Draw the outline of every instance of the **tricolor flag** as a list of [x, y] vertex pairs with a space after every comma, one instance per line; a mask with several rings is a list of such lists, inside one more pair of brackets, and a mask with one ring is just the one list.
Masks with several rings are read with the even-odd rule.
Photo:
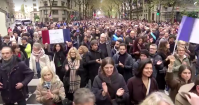
[[61, 43], [65, 43], [66, 41], [71, 42], [70, 34], [70, 30], [68, 29], [59, 29], [55, 30], [46, 30], [42, 31], [42, 36], [43, 44], [47, 43], [50, 44]]
[[179, 29], [178, 33], [177, 40], [182, 40], [188, 42], [195, 43], [199, 44], [199, 19], [195, 18], [187, 17], [188, 16], [183, 16]]

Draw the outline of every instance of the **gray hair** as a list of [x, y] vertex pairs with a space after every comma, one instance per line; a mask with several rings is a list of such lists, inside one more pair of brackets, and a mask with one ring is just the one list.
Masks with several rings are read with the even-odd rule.
[[74, 94], [74, 100], [73, 100], [75, 104], [81, 104], [89, 102], [91, 102], [95, 103], [95, 96], [89, 89], [85, 88], [81, 88], [77, 90]]
[[35, 42], [33, 45], [33, 47], [35, 47], [39, 49], [43, 48], [41, 47], [43, 46], [39, 43]]

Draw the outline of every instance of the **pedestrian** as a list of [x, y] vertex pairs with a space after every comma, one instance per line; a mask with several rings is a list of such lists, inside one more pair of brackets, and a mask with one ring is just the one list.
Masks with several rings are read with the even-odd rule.
[[91, 47], [89, 52], [85, 54], [85, 63], [86, 61], [85, 65], [89, 73], [89, 79], [91, 80], [91, 84], [92, 84], [95, 77], [98, 73], [98, 68], [99, 68], [103, 58], [104, 58], [104, 56], [102, 52], [100, 52], [102, 51], [98, 49], [98, 41], [96, 40], [92, 40], [91, 43]]
[[147, 58], [147, 59], [141, 61], [138, 68], [138, 72], [135, 75], [135, 76], [129, 79], [127, 84], [129, 92], [129, 105], [137, 105], [144, 100], [147, 96], [153, 92], [160, 90], [158, 88], [158, 87], [157, 83], [155, 79], [155, 78], [152, 77], [153, 69], [152, 65], [153, 65], [151, 60]]
[[103, 59], [100, 67], [99, 70], [98, 74], [95, 78], [93, 83], [92, 90], [96, 97], [96, 105], [120, 105], [120, 104], [124, 105], [128, 105], [128, 101], [129, 95], [128, 91], [127, 86], [124, 79], [122, 75], [118, 73], [118, 72], [114, 65], [115, 65], [113, 59], [109, 57]]
[[194, 83], [190, 83], [182, 86], [181, 87], [178, 92], [178, 93], [175, 98], [175, 105], [193, 105], [191, 104], [190, 104], [188, 100], [186, 98], [187, 94], [189, 97], [189, 92], [191, 92], [197, 95], [198, 97], [199, 91], [199, 77], [197, 77]]
[[45, 54], [45, 52], [42, 47], [40, 43], [34, 43], [33, 45], [33, 49], [30, 57], [29, 64], [30, 69], [33, 70], [35, 75], [37, 75], [38, 79], [39, 78], [41, 77], [40, 73], [43, 67], [48, 66], [46, 65], [50, 65], [50, 61], [49, 56]]
[[38, 85], [37, 86], [35, 93], [36, 95], [36, 101], [44, 105], [62, 105], [62, 100], [66, 99], [65, 98], [65, 92], [64, 87], [62, 81], [60, 81], [59, 77], [56, 75], [54, 71], [52, 71], [50, 67], [46, 66], [42, 68], [41, 73], [41, 78], [38, 80], [40, 80]]
[[127, 48], [125, 44], [123, 43], [121, 43], [119, 47], [119, 53], [115, 54], [113, 57], [113, 59], [115, 63], [115, 65], [118, 71], [124, 78], [127, 83], [128, 79], [132, 77], [133, 75], [133, 71], [132, 73], [134, 60], [131, 55], [127, 53]]
[[28, 84], [32, 79], [34, 75], [33, 71], [23, 62], [14, 55], [13, 54], [12, 49], [9, 47], [3, 47], [1, 52], [2, 54], [2, 59], [3, 57], [2, 63], [0, 66], [0, 78], [1, 76], [0, 83], [1, 93], [2, 99], [5, 104], [6, 105], [14, 105], [15, 101], [16, 103], [17, 101], [18, 105], [26, 105], [26, 97], [27, 91], [26, 89]]
[[72, 101], [73, 99], [73, 95], [76, 90], [82, 87], [85, 87], [87, 83], [86, 80], [87, 73], [84, 71], [82, 59], [79, 53], [78, 54], [78, 50], [74, 47], [73, 47], [69, 50], [68, 55], [64, 62], [62, 68], [63, 66], [62, 71], [64, 71], [65, 74], [64, 75], [63, 82], [64, 80], [65, 93], [67, 98]]
[[170, 98], [170, 97], [165, 94], [161, 92], [155, 92], [153, 93], [146, 98], [140, 105], [174, 105], [174, 104]]

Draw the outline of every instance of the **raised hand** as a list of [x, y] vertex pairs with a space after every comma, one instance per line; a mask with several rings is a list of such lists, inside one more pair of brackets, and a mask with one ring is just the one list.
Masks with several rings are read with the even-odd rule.
[[105, 82], [102, 83], [102, 88], [105, 93], [109, 92], [108, 91], [108, 88]]
[[123, 88], [119, 88], [116, 93], [117, 96], [123, 96], [124, 92], [124, 89]]
[[163, 62], [159, 60], [157, 63], [157, 65], [163, 64], [161, 63]]

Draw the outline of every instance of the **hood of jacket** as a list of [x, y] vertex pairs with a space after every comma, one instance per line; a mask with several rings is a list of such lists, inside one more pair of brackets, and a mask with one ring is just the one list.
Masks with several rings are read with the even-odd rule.
[[100, 79], [104, 82], [112, 84], [110, 83], [115, 82], [117, 82], [117, 77], [118, 79], [119, 74], [115, 66], [112, 74], [110, 77], [107, 77], [103, 71], [102, 72], [101, 65], [98, 70], [98, 75]]

